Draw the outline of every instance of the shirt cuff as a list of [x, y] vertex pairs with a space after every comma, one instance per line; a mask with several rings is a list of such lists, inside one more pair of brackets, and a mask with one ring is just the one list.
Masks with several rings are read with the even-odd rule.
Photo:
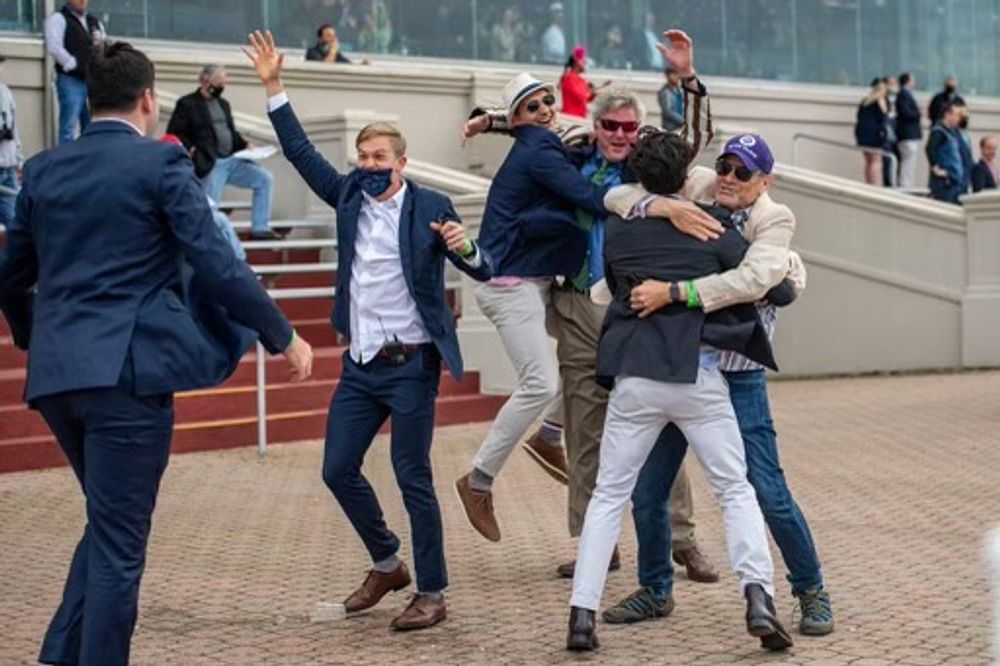
[[481, 267], [483, 262], [482, 254], [479, 249], [478, 244], [474, 243], [475, 253], [470, 257], [466, 258], [462, 258], [463, 260], [470, 268], [477, 269]]
[[268, 113], [272, 113], [283, 106], [289, 103], [289, 100], [286, 92], [282, 92], [268, 98], [267, 103], [267, 107]]

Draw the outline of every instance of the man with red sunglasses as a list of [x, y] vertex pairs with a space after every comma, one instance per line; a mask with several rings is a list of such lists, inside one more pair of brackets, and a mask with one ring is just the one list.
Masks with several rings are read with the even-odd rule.
[[[777, 317], [773, 307], [759, 299], [787, 276], [800, 290], [805, 285], [805, 272], [798, 255], [789, 249], [796, 223], [791, 209], [773, 201], [768, 192], [773, 183], [774, 158], [764, 138], [756, 134], [745, 134], [730, 138], [712, 170], [696, 166], [689, 173], [682, 195], [694, 201], [714, 202], [731, 212], [733, 222], [751, 244], [743, 260], [735, 270], [672, 284], [649, 279], [631, 290], [631, 306], [644, 318], [675, 301], [709, 313], [738, 303], [756, 303], [768, 334], [772, 336]], [[808, 523], [790, 492], [779, 461], [776, 436], [770, 412], [764, 368], [742, 356], [726, 352], [720, 364], [726, 379], [743, 439], [748, 473], [767, 525], [789, 571], [788, 579], [801, 610], [799, 629], [803, 635], [825, 635], [833, 632], [834, 620], [830, 595], [825, 589], [820, 563]], [[669, 533], [667, 485], [679, 468], [688, 444], [673, 431], [665, 431], [645, 464], [632, 497], [637, 534], [640, 589], [605, 613], [617, 614], [624, 608], [642, 611], [648, 608], [647, 598], [672, 587], [672, 573], [667, 552]], [[638, 186], [613, 189], [605, 203], [618, 214], [656, 217], [665, 214], [664, 199], [650, 196]], [[632, 621], [656, 618], [653, 612], [637, 612]]]

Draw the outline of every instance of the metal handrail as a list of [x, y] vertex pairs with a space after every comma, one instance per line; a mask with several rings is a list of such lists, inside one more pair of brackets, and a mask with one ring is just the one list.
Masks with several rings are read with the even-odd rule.
[[890, 185], [893, 189], [898, 187], [897, 177], [898, 171], [898, 157], [890, 151], [883, 149], [859, 146], [854, 144], [825, 137], [797, 131], [792, 138], [792, 164], [798, 166], [797, 153], [797, 143], [800, 139], [863, 153], [879, 153], [890, 161]]

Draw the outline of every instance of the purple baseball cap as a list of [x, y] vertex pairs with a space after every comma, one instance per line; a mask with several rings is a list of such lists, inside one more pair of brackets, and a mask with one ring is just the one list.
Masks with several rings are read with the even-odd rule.
[[766, 174], [770, 174], [773, 168], [774, 160], [768, 145], [760, 134], [742, 134], [734, 137], [727, 142], [721, 156], [734, 155], [749, 169]]

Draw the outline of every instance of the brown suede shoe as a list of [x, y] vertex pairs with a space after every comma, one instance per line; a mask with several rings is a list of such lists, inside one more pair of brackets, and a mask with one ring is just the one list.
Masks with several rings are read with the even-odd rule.
[[437, 598], [421, 594], [415, 594], [410, 603], [404, 611], [391, 622], [391, 628], [398, 631], [408, 631], [428, 628], [446, 619], [446, 607], [443, 597]]
[[[576, 560], [564, 563], [557, 566], [557, 573], [560, 578], [573, 578], [575, 570]], [[609, 572], [616, 571], [621, 568], [620, 559], [620, 554], [617, 545], [612, 554], [608, 569]]]
[[685, 549], [673, 551], [673, 558], [674, 562], [685, 567], [687, 576], [690, 580], [703, 583], [713, 583], [718, 582], [720, 578], [719, 574], [709, 559], [695, 545]]
[[362, 585], [351, 594], [344, 602], [346, 613], [355, 613], [374, 607], [387, 593], [405, 589], [411, 582], [411, 577], [405, 564], [401, 562], [398, 568], [390, 573], [381, 573], [371, 569]]
[[537, 432], [523, 444], [524, 449], [542, 468], [550, 477], [563, 484], [568, 484], [568, 467], [563, 447], [549, 443]]
[[455, 488], [469, 522], [474, 529], [490, 541], [497, 542], [501, 539], [500, 529], [494, 514], [491, 492], [481, 492], [473, 490], [469, 484], [469, 473], [456, 481]]

